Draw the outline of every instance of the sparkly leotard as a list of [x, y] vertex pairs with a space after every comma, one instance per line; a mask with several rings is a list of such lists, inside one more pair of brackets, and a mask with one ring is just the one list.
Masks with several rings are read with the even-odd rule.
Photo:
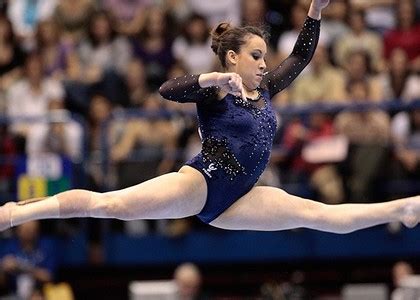
[[264, 170], [268, 162], [276, 126], [276, 118], [270, 99], [290, 84], [311, 60], [317, 44], [319, 35], [320, 21], [308, 17], [298, 38], [292, 54], [274, 70], [265, 75], [258, 89], [261, 98], [257, 101], [247, 101], [229, 94], [221, 100], [217, 99], [218, 93], [218, 87], [200, 88], [198, 81], [199, 75], [188, 75], [167, 81], [160, 89], [160, 93], [164, 98], [179, 102], [196, 102], [202, 142], [202, 151], [186, 164], [200, 171], [206, 179], [208, 192], [206, 204], [198, 216], [204, 223], [209, 223], [216, 218], [237, 200], [251, 190]]

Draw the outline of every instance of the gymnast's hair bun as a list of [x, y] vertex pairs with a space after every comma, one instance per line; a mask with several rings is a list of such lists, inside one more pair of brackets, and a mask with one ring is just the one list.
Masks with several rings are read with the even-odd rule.
[[222, 36], [229, 30], [233, 28], [230, 24], [226, 22], [222, 22], [213, 29], [211, 33], [212, 41], [211, 48], [214, 52], [217, 56], [218, 55], [221, 41], [222, 40]]

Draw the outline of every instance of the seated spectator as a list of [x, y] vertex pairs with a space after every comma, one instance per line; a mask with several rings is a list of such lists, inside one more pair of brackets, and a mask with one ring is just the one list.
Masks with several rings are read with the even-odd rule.
[[83, 143], [82, 139], [83, 133], [83, 129], [80, 123], [72, 120], [70, 112], [65, 109], [63, 101], [53, 101], [49, 103], [48, 118], [47, 122], [29, 131], [27, 142], [27, 154], [54, 153], [70, 159], [74, 162], [80, 162], [82, 158]]
[[[349, 196], [349, 200], [353, 202], [366, 202], [372, 200], [373, 185], [382, 173], [382, 169], [388, 157], [388, 148], [390, 144], [390, 119], [386, 112], [375, 109], [360, 110], [350, 111], [344, 110], [335, 117], [335, 127], [337, 132], [347, 137], [350, 143], [350, 148], [346, 163], [345, 180], [348, 184]], [[369, 85], [364, 81], [360, 80], [350, 82], [347, 87], [348, 97], [353, 104], [365, 104], [369, 103]]]
[[[11, 120], [11, 125], [10, 129], [14, 134], [18, 134], [26, 138], [30, 128], [38, 123], [46, 120], [41, 119], [46, 117], [48, 113], [48, 106], [51, 101], [63, 101], [64, 97], [64, 90], [60, 82], [54, 79], [45, 77], [43, 74], [42, 60], [39, 53], [33, 52], [28, 55], [25, 62], [24, 75], [21, 80], [16, 82], [8, 89], [6, 97], [7, 103], [7, 115]], [[20, 120], [17, 118], [34, 118], [34, 120]]]
[[103, 141], [101, 136], [104, 124], [110, 117], [114, 108], [111, 101], [106, 97], [103, 94], [97, 93], [90, 99], [89, 107], [88, 124], [87, 140], [89, 141], [87, 148], [88, 148], [88, 174], [91, 186], [98, 188], [104, 184], [106, 176], [103, 172], [103, 161], [102, 157], [104, 149], [103, 148], [103, 142], [109, 142], [109, 140]]
[[348, 23], [351, 31], [343, 35], [335, 41], [333, 51], [335, 63], [340, 66], [344, 67], [348, 61], [348, 57], [353, 53], [357, 51], [364, 52], [370, 57], [372, 70], [377, 71], [383, 70], [384, 66], [383, 59], [383, 44], [381, 36], [377, 33], [367, 29], [365, 18], [363, 11], [353, 9], [350, 12], [348, 18]]
[[[157, 174], [161, 174], [169, 172], [173, 170], [176, 159], [176, 147], [179, 134], [179, 130], [170, 120], [157, 116], [152, 116], [145, 119], [135, 119], [127, 122], [121, 136], [111, 149], [111, 157], [112, 161], [117, 162], [127, 159], [138, 144], [140, 148], [155, 147], [163, 147], [163, 157], [156, 171]], [[159, 114], [162, 110], [160, 97], [155, 94], [151, 94], [146, 100], [142, 107], [145, 112]]]
[[133, 35], [139, 31], [144, 25], [145, 19], [145, 13], [148, 7], [153, 4], [153, 0], [100, 0], [101, 4], [99, 5], [108, 12], [113, 18], [116, 22], [116, 26], [115, 29], [120, 33], [129, 36]]
[[65, 80], [69, 75], [69, 71], [71, 56], [74, 55], [74, 46], [65, 44], [61, 36], [60, 28], [54, 19], [48, 19], [40, 22], [37, 27], [36, 36], [36, 47], [42, 58], [42, 62], [44, 67], [44, 74], [59, 80]]
[[394, 6], [398, 0], [350, 0], [350, 4], [354, 9], [361, 10], [364, 12], [366, 19], [366, 23], [368, 27], [380, 33], [382, 33], [387, 30], [394, 28], [396, 22], [393, 10], [394, 10]]
[[334, 44], [338, 38], [344, 35], [348, 34], [350, 29], [346, 21], [347, 12], [349, 11], [349, 6], [346, 0], [337, 0], [330, 3], [323, 13], [323, 20], [321, 23], [321, 32], [324, 32], [326, 37], [325, 42], [325, 47], [329, 50]]
[[17, 299], [28, 299], [32, 295], [38, 284], [43, 284], [52, 281], [57, 267], [57, 263], [56, 250], [51, 242], [45, 239], [40, 235], [39, 222], [33, 221], [21, 225], [16, 228], [16, 238], [6, 241], [7, 245], [6, 250], [3, 254], [0, 261], [0, 273], [3, 274], [5, 281], [11, 296], [20, 297]]
[[283, 183], [303, 182], [307, 181], [311, 187], [318, 195], [319, 200], [325, 203], [333, 204], [344, 202], [344, 191], [341, 177], [334, 164], [330, 161], [310, 162], [306, 160], [303, 154], [305, 147], [320, 139], [332, 138], [335, 134], [332, 121], [328, 115], [321, 113], [313, 113], [308, 116], [307, 122], [299, 120], [293, 120], [285, 126], [283, 139], [281, 144], [285, 153], [281, 165], [284, 172], [280, 172]]
[[125, 72], [125, 83], [126, 83], [129, 100], [129, 107], [142, 107], [143, 103], [150, 93], [149, 88], [146, 81], [146, 72], [144, 63], [140, 59], [132, 58], [126, 66]]
[[4, 94], [7, 90], [21, 75], [21, 66], [23, 65], [24, 59], [23, 51], [21, 50], [17, 40], [14, 34], [11, 23], [4, 15], [0, 15], [0, 113], [5, 112], [6, 108], [6, 104], [4, 100]]
[[41, 21], [50, 18], [53, 14], [57, 5], [61, 1], [53, 0], [41, 0], [35, 1], [15, 0], [10, 2], [8, 9], [8, 15], [13, 25], [14, 30], [19, 39], [26, 50], [30, 51], [34, 50], [35, 44], [35, 33], [37, 24]]
[[406, 52], [400, 48], [397, 48], [393, 50], [389, 59], [388, 67], [387, 71], [380, 75], [379, 78], [381, 83], [384, 96], [384, 100], [398, 100], [404, 102], [409, 102], [420, 98], [420, 75], [410, 69], [410, 64]]
[[73, 78], [65, 82], [69, 109], [80, 113], [87, 116], [90, 98], [96, 91], [100, 91], [117, 106], [128, 106], [129, 98], [123, 76], [131, 56], [130, 46], [126, 38], [117, 35], [110, 18], [104, 11], [98, 11], [93, 14], [89, 22], [87, 37], [81, 41], [77, 50], [77, 55], [75, 65], [78, 70], [78, 74]]
[[[307, 16], [307, 12], [306, 8], [302, 5], [296, 2], [293, 6], [291, 10], [291, 24], [292, 28], [282, 33], [277, 42], [278, 63], [282, 61], [288, 56], [292, 53], [295, 42]], [[309, 69], [307, 67], [305, 70]], [[322, 39], [319, 40], [322, 41]], [[302, 72], [305, 73], [305, 71]]]
[[77, 45], [78, 43], [85, 34], [85, 28], [87, 28], [91, 17], [95, 10], [94, 0], [60, 0], [54, 12], [54, 18], [57, 24], [59, 24], [63, 34], [63, 37], [68, 44]]
[[296, 104], [305, 105], [320, 102], [339, 103], [344, 101], [346, 96], [345, 87], [345, 82], [344, 73], [339, 69], [334, 67], [329, 63], [327, 50], [324, 46], [319, 45], [310, 64], [311, 70], [297, 79], [290, 92], [290, 100], [291, 104]]
[[410, 62], [411, 68], [415, 71], [420, 71], [420, 23], [416, 22], [414, 0], [399, 0], [396, 4], [395, 15], [396, 13], [397, 24], [396, 28], [385, 33], [384, 42], [385, 58], [389, 59], [393, 49], [398, 48], [403, 49], [406, 53]]
[[104, 11], [96, 11], [91, 17], [87, 29], [87, 37], [81, 41], [78, 51], [81, 60], [82, 68], [87, 68], [82, 72], [88, 77], [93, 77], [90, 81], [97, 81], [96, 77], [100, 77], [105, 71], [109, 70], [114, 71], [121, 75], [124, 71], [124, 68], [130, 59], [131, 54], [129, 44], [125, 37], [120, 36], [116, 33], [114, 25], [108, 13]]
[[349, 53], [346, 59], [345, 69], [346, 85], [350, 82], [359, 81], [364, 81], [367, 83], [369, 92], [367, 101], [368, 100], [372, 102], [379, 102], [384, 100], [383, 91], [380, 79], [373, 71], [371, 63], [371, 59], [367, 51], [361, 50], [356, 50]]
[[415, 109], [405, 112], [400, 112], [393, 117], [391, 125], [391, 130], [394, 153], [396, 160], [396, 164], [392, 170], [393, 179], [417, 179], [420, 175], [420, 109]]
[[169, 15], [160, 6], [153, 6], [147, 10], [145, 25], [141, 30], [136, 37], [132, 39], [133, 55], [144, 62], [146, 70], [147, 82], [151, 90], [154, 91], [158, 89], [161, 84], [165, 81], [167, 72], [175, 62], [172, 52], [172, 40], [169, 33], [171, 29]]
[[214, 0], [210, 1], [194, 0], [188, 0], [187, 4], [188, 3], [193, 13], [195, 13], [204, 16], [207, 20], [208, 24], [213, 27], [219, 23], [227, 21], [227, 20], [235, 26], [240, 24], [240, 14], [241, 10], [240, 7], [241, 1], [237, 0]]
[[243, 0], [241, 3], [241, 24], [244, 26], [250, 25], [253, 26], [259, 26], [267, 21], [266, 19], [267, 15], [267, 8], [266, 1]]
[[185, 66], [189, 74], [198, 74], [210, 72], [215, 69], [216, 63], [216, 58], [210, 46], [211, 42], [209, 38], [209, 27], [205, 18], [199, 15], [191, 15], [183, 25], [182, 34], [175, 39], [172, 48], [173, 54], [176, 59], [181, 65]]

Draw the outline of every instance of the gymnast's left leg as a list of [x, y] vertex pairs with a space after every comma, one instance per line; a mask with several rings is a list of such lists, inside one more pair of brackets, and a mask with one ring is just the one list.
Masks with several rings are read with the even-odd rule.
[[210, 224], [216, 227], [235, 230], [255, 230], [270, 231], [291, 229], [302, 227], [334, 233], [347, 233], [381, 224], [397, 221], [401, 221], [408, 227], [414, 227], [420, 219], [420, 197], [405, 198], [387, 202], [367, 204], [345, 204], [329, 205], [291, 195], [278, 188], [258, 186], [242, 197]]

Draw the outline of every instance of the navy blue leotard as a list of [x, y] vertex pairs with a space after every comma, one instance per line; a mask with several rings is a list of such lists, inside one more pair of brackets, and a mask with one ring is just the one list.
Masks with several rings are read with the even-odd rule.
[[261, 98], [257, 101], [247, 101], [229, 94], [219, 101], [217, 87], [201, 88], [198, 82], [199, 75], [188, 75], [170, 80], [163, 84], [160, 89], [160, 93], [164, 98], [179, 102], [196, 102], [202, 144], [202, 151], [186, 164], [200, 171], [206, 179], [208, 191], [206, 204], [198, 216], [204, 223], [209, 223], [216, 218], [237, 200], [251, 190], [264, 170], [269, 160], [273, 139], [276, 128], [276, 120], [274, 111], [271, 105], [272, 96], [284, 89], [291, 83], [311, 60], [317, 44], [319, 35], [320, 21], [308, 17], [299, 35], [292, 54], [274, 70], [265, 75], [258, 89]]

